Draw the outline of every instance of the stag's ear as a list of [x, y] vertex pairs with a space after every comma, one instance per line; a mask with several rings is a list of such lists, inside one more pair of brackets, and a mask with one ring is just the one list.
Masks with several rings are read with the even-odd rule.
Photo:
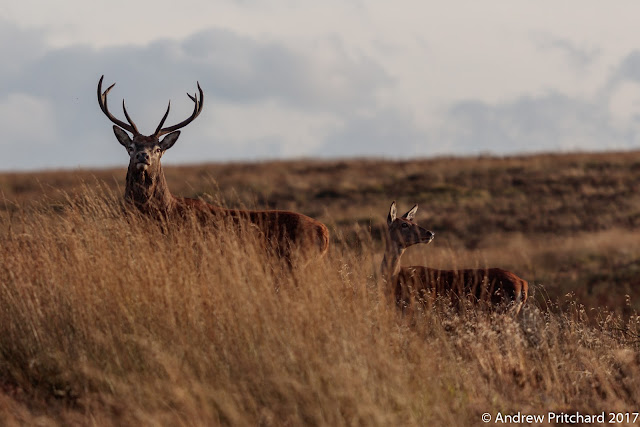
[[406, 213], [404, 214], [402, 218], [409, 220], [413, 220], [418, 208], [418, 206], [417, 204], [413, 206], [413, 208]]
[[159, 144], [160, 148], [164, 151], [168, 150], [170, 148], [174, 145], [178, 138], [180, 134], [180, 131], [175, 131], [166, 135]]
[[120, 144], [124, 146], [128, 151], [133, 141], [132, 140], [129, 136], [127, 132], [122, 129], [118, 126], [114, 125], [113, 127], [114, 133]]
[[388, 226], [392, 226], [391, 225], [396, 218], [397, 212], [396, 207], [396, 203], [397, 202], [393, 201], [390, 207], [390, 210], [387, 218], [387, 222]]

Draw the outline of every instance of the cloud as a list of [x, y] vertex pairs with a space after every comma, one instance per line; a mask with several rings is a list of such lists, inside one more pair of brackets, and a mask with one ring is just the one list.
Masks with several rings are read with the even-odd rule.
[[[105, 74], [105, 84], [118, 83], [110, 95], [111, 112], [122, 119], [121, 100], [126, 97], [128, 110], [144, 134], [154, 130], [171, 98], [170, 125], [190, 115], [193, 105], [184, 92], [195, 93], [197, 80], [205, 91], [205, 109], [199, 118], [183, 132], [180, 141], [165, 158], [168, 163], [298, 156], [388, 156], [396, 158], [439, 154], [506, 153], [579, 149], [634, 148], [640, 129], [640, 51], [631, 51], [616, 64], [608, 62], [612, 57], [597, 44], [560, 38], [552, 34], [539, 35], [532, 50], [530, 29], [523, 30], [525, 42], [514, 36], [506, 45], [494, 33], [482, 47], [464, 50], [469, 32], [456, 43], [445, 43], [448, 29], [433, 33], [417, 33], [410, 28], [390, 34], [362, 19], [360, 32], [324, 32], [316, 28], [314, 34], [294, 37], [295, 31], [267, 32], [262, 36], [221, 28], [204, 29], [182, 38], [162, 38], [143, 44], [112, 45], [103, 49], [80, 43], [58, 48], [50, 46], [43, 31], [24, 29], [0, 20], [0, 54], [5, 60], [0, 70], [0, 126], [4, 131], [0, 169], [126, 165], [126, 154], [114, 139], [110, 124], [96, 105], [96, 85], [100, 75]], [[427, 40], [430, 55], [413, 37]]]
[[360, 156], [382, 156], [396, 158], [404, 158], [413, 156], [417, 153], [428, 151], [430, 144], [428, 133], [421, 129], [409, 113], [397, 110], [381, 109], [373, 113], [361, 114], [354, 114], [345, 118], [344, 125], [328, 135], [323, 145], [314, 151], [314, 155], [323, 157]]
[[0, 58], [3, 58], [2, 68], [0, 66], [0, 88], [7, 84], [7, 79], [17, 74], [28, 63], [41, 55], [46, 48], [43, 42], [44, 32], [37, 30], [25, 30], [21, 29], [11, 22], [0, 18]]
[[[54, 110], [47, 100], [20, 94], [13, 94], [0, 100], [0, 115], [4, 123], [2, 128], [3, 132], [2, 142], [0, 146], [4, 155], [0, 157], [0, 167], [27, 167], [35, 162], [39, 163], [44, 159], [43, 152], [50, 150], [53, 144], [51, 136], [56, 134], [56, 126]], [[12, 153], [11, 157], [7, 156], [7, 152]]]
[[606, 89], [609, 90], [613, 87], [624, 82], [633, 82], [640, 83], [640, 51], [634, 50], [624, 57], [620, 63], [615, 69], [610, 78]]
[[284, 107], [274, 102], [264, 102], [247, 105], [227, 104], [217, 104], [208, 126], [203, 134], [184, 136], [166, 157], [171, 162], [181, 162], [188, 161], [194, 150], [198, 150], [201, 157], [221, 160], [258, 159], [308, 156], [326, 137], [330, 133], [344, 124], [332, 113], [311, 112]]
[[539, 48], [543, 50], [555, 51], [561, 54], [575, 69], [584, 71], [584, 69], [595, 62], [602, 53], [601, 49], [591, 46], [587, 47], [567, 39], [555, 37], [547, 34], [535, 33], [534, 38]]
[[[534, 96], [524, 96], [500, 103], [489, 103], [476, 100], [468, 100], [454, 103], [447, 108], [428, 126], [422, 124], [409, 112], [402, 113], [398, 110], [379, 110], [373, 115], [345, 117], [345, 125], [328, 136], [325, 142], [314, 154], [320, 156], [360, 156], [367, 155], [400, 158], [441, 155], [480, 154], [484, 153], [505, 154], [584, 150], [631, 149], [638, 147], [640, 130], [640, 105], [636, 105], [637, 114], [624, 123], [616, 120], [609, 105], [602, 102], [600, 98], [584, 99], [555, 92]], [[640, 89], [635, 100], [640, 104]]]
[[348, 55], [340, 40], [333, 38], [319, 42], [313, 52], [271, 41], [259, 41], [224, 30], [210, 30], [197, 33], [175, 47], [187, 62], [192, 62], [207, 75], [216, 95], [228, 101], [243, 102], [270, 99], [278, 100], [284, 104], [304, 109], [325, 110], [347, 110], [370, 104], [378, 88], [389, 85], [391, 81], [380, 65], [365, 55]]
[[521, 97], [513, 101], [492, 105], [476, 101], [459, 102], [450, 108], [446, 117], [448, 124], [442, 128], [440, 137], [449, 142], [450, 152], [465, 152], [469, 153], [486, 151], [508, 154], [524, 152], [583, 150], [600, 150], [613, 147], [620, 148], [631, 148], [634, 141], [624, 129], [616, 128], [612, 123], [612, 118], [607, 106], [593, 100], [584, 100], [570, 97], [556, 92], [534, 97]]
[[479, 154], [485, 153], [508, 154], [560, 151], [618, 149], [633, 148], [637, 141], [633, 129], [640, 126], [640, 120], [635, 123], [617, 127], [606, 104], [572, 97], [555, 92], [534, 96], [524, 96], [507, 102], [490, 104], [475, 99], [455, 103], [447, 108], [430, 126], [423, 125], [407, 111], [403, 113], [398, 110], [381, 110], [372, 115], [345, 118], [345, 125], [328, 136], [325, 142], [314, 154], [320, 156], [381, 156], [395, 158], [442, 155]]
[[[169, 99], [173, 99], [171, 113], [167, 123], [180, 121], [191, 113], [192, 103], [185, 95], [185, 91], [196, 92], [195, 81], [199, 80], [205, 92], [205, 110], [197, 122], [189, 127], [192, 141], [201, 141], [202, 149], [194, 148], [191, 156], [176, 156], [187, 161], [203, 161], [202, 152], [213, 153], [207, 160], [229, 157], [241, 157], [240, 147], [251, 147], [255, 140], [261, 146], [270, 146], [269, 152], [302, 155], [321, 142], [310, 134], [310, 129], [322, 136], [324, 127], [335, 127], [336, 118], [345, 112], [369, 107], [374, 103], [377, 90], [392, 83], [382, 68], [367, 56], [347, 54], [339, 39], [321, 41], [314, 52], [282, 43], [254, 39], [225, 30], [212, 29], [199, 32], [183, 40], [162, 39], [143, 46], [120, 46], [97, 49], [82, 45], [53, 49], [47, 47], [41, 32], [25, 32], [14, 27], [1, 30], [6, 38], [15, 40], [15, 46], [0, 44], [0, 49], [20, 52], [21, 40], [25, 39], [33, 54], [20, 56], [12, 63], [17, 71], [5, 74], [0, 90], [0, 103], [11, 105], [18, 99], [31, 99], [34, 110], [10, 107], [14, 113], [0, 118], [0, 127], [5, 128], [19, 115], [20, 123], [27, 121], [37, 128], [46, 123], [46, 139], [58, 145], [57, 149], [44, 152], [29, 165], [20, 162], [21, 152], [13, 142], [4, 142], [5, 154], [0, 162], [0, 169], [53, 166], [67, 167], [123, 164], [122, 153], [113, 137], [109, 124], [98, 108], [95, 93], [99, 75], [105, 74], [105, 88], [116, 80], [118, 86], [109, 94], [112, 113], [122, 118], [121, 99], [126, 97], [128, 110], [143, 133], [149, 133], [158, 123]], [[232, 119], [239, 127], [236, 135], [226, 126], [228, 140], [212, 139], [220, 148], [211, 151], [211, 139], [205, 141], [203, 135], [216, 134], [216, 108], [223, 110], [234, 105], [247, 109], [250, 113], [239, 116], [259, 124], [262, 135], [252, 135], [243, 140], [244, 129], [254, 124]], [[247, 158], [263, 151], [247, 148]], [[43, 119], [42, 106], [48, 106], [50, 115]], [[291, 117], [288, 124], [284, 115], [288, 112]], [[261, 115], [274, 120], [258, 120]], [[94, 157], [87, 153], [101, 153]], [[13, 136], [17, 141], [25, 138]]]

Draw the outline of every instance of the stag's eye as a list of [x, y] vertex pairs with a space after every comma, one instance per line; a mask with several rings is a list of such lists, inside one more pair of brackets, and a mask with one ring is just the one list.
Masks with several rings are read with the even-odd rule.
[[157, 147], [155, 150], [156, 153], [160, 153], [161, 152], [161, 148]]
[[407, 228], [409, 225], [406, 223], [402, 223], [402, 227], [405, 228]]

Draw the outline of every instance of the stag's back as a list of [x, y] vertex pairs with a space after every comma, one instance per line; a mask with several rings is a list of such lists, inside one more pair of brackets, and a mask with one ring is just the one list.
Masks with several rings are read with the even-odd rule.
[[201, 216], [204, 224], [211, 224], [212, 217], [223, 221], [230, 220], [241, 228], [245, 227], [261, 233], [271, 247], [275, 249], [278, 255], [286, 258], [290, 258], [295, 255], [300, 255], [306, 258], [317, 258], [322, 257], [328, 252], [329, 244], [329, 230], [323, 223], [305, 215], [291, 211], [275, 210], [249, 210], [227, 209], [211, 205], [200, 200], [185, 198], [176, 198], [178, 210], [194, 211]]
[[252, 223], [257, 224], [265, 234], [270, 241], [277, 241], [279, 245], [289, 245], [297, 251], [305, 253], [315, 253], [321, 256], [325, 255], [328, 250], [329, 244], [329, 229], [321, 222], [302, 214], [288, 211], [247, 211], [244, 213]]

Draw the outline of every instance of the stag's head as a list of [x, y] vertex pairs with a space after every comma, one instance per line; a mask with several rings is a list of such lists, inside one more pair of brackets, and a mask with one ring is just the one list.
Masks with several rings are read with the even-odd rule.
[[[203, 92], [198, 83], [199, 99], [197, 94], [193, 95], [187, 94], [194, 103], [194, 109], [190, 117], [175, 125], [163, 128], [164, 123], [170, 111], [170, 104], [155, 131], [152, 135], [146, 136], [141, 134], [127, 112], [123, 98], [123, 110], [128, 123], [119, 120], [110, 113], [107, 106], [107, 96], [110, 90], [114, 87], [115, 83], [102, 92], [103, 75], [99, 81], [97, 91], [99, 105], [104, 114], [115, 124], [113, 128], [116, 138], [125, 148], [130, 156], [129, 171], [133, 173], [152, 172], [160, 168], [160, 159], [166, 150], [172, 147], [180, 135], [179, 129], [189, 124], [199, 115], [203, 107]], [[132, 133], [131, 138], [127, 132]]]
[[417, 204], [401, 217], [397, 217], [396, 203], [394, 201], [391, 205], [387, 220], [390, 242], [395, 245], [397, 249], [401, 251], [410, 246], [420, 243], [430, 243], [434, 237], [434, 233], [420, 226], [413, 221], [418, 208]]

